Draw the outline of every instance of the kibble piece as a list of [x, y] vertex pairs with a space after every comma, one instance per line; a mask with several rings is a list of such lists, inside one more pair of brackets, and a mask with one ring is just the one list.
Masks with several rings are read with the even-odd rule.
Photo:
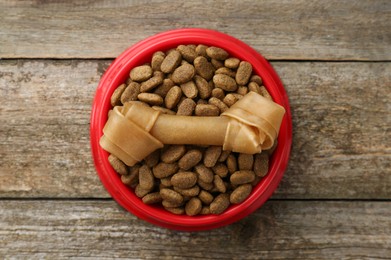
[[194, 108], [195, 110], [196, 105], [195, 101], [190, 98], [187, 98], [181, 102], [178, 106], [177, 115], [189, 116], [193, 114]]
[[177, 114], [173, 111], [167, 108], [162, 107], [158, 106], [152, 106], [152, 108], [156, 110], [162, 112], [160, 113], [174, 115]]
[[201, 190], [199, 194], [198, 193], [198, 197], [204, 204], [208, 205], [212, 202], [214, 198], [212, 194], [204, 190]]
[[228, 174], [228, 169], [226, 165], [227, 164], [222, 163], [218, 163], [212, 168], [214, 173], [222, 178], [226, 177]]
[[226, 96], [225, 95], [224, 91], [220, 88], [213, 88], [212, 91], [212, 97], [219, 98], [217, 99], [224, 100], [222, 99]]
[[195, 50], [197, 55], [199, 56], [208, 57], [206, 51], [206, 50], [208, 47], [208, 46], [200, 44], [198, 45], [197, 46]]
[[195, 108], [195, 115], [198, 116], [217, 116], [221, 113], [220, 112], [219, 108], [214, 105], [210, 104], [197, 104]]
[[222, 162], [226, 161], [228, 157], [231, 153], [231, 151], [225, 150], [224, 152], [223, 150], [218, 160], [218, 162]]
[[165, 73], [170, 73], [174, 71], [178, 66], [181, 62], [182, 58], [182, 56], [179, 51], [175, 50], [171, 50], [164, 59], [161, 65], [161, 71]]
[[213, 181], [214, 175], [211, 169], [207, 168], [206, 166], [202, 164], [199, 164], [194, 167], [195, 171], [198, 175], [198, 179], [206, 183], [212, 183]]
[[241, 61], [237, 70], [236, 76], [235, 78], [238, 85], [246, 85], [248, 82], [252, 74], [252, 66], [249, 62], [243, 61], [242, 62]]
[[238, 101], [238, 99], [232, 94], [231, 93], [227, 94], [224, 98], [223, 101], [226, 105], [226, 106], [230, 107]]
[[214, 188], [214, 186], [213, 182], [210, 183], [204, 182], [199, 179], [198, 179], [197, 183], [203, 190], [210, 191]]
[[162, 178], [161, 177], [160, 181], [163, 186], [167, 187], [171, 187], [172, 185], [171, 180], [171, 176], [168, 177]]
[[236, 74], [236, 72], [231, 70], [231, 69], [224, 67], [222, 67], [218, 69], [215, 72], [215, 74], [223, 74], [229, 76], [233, 78], [235, 78]]
[[237, 69], [239, 65], [240, 61], [238, 58], [232, 58], [234, 57], [230, 58], [229, 58], [224, 61], [224, 66], [231, 69]]
[[222, 152], [222, 147], [220, 146], [210, 146], [205, 150], [203, 162], [206, 167], [211, 167], [215, 166], [216, 163], [220, 156]]
[[179, 45], [177, 48], [177, 49], [182, 55], [182, 56], [187, 62], [192, 63], [197, 56], [196, 50], [192, 48], [192, 47], [184, 45]]
[[259, 85], [255, 82], [250, 82], [248, 85], [248, 87], [249, 91], [250, 91], [260, 94], [260, 89]]
[[171, 208], [169, 207], [165, 207], [166, 210], [172, 213], [177, 215], [181, 215], [185, 213], [185, 211], [183, 207], [175, 207]]
[[230, 177], [230, 182], [234, 185], [238, 185], [243, 184], [250, 183], [255, 180], [255, 175], [253, 171], [245, 171], [241, 170], [243, 171], [237, 171], [233, 173]]
[[111, 154], [110, 154], [108, 158], [108, 160], [110, 164], [117, 173], [121, 175], [127, 175], [128, 173], [128, 169], [126, 165], [119, 159], [115, 156]]
[[171, 88], [167, 94], [164, 100], [165, 104], [166, 107], [170, 109], [174, 108], [178, 103], [182, 96], [182, 91], [180, 87], [176, 86], [175, 86]]
[[208, 206], [203, 206], [200, 213], [198, 214], [203, 215], [209, 215], [210, 213], [210, 207]]
[[211, 62], [215, 69], [218, 69], [224, 66], [224, 63], [222, 61], [214, 59], [211, 59]]
[[135, 193], [137, 197], [141, 198], [148, 194], [148, 192], [149, 194], [151, 190], [149, 189], [145, 189], [140, 186], [140, 184], [138, 184], [135, 189]]
[[126, 88], [123, 92], [121, 96], [121, 101], [124, 105], [125, 102], [132, 101], [136, 101], [137, 99], [137, 97], [140, 93], [140, 84], [136, 82], [131, 82]]
[[224, 212], [229, 206], [230, 204], [229, 195], [224, 193], [223, 194], [219, 194], [210, 205], [210, 213], [213, 214], [220, 214]]
[[118, 88], [115, 89], [111, 97], [110, 102], [113, 107], [119, 105], [121, 105], [121, 96], [125, 89], [126, 89], [126, 85], [125, 84], [121, 84]]
[[243, 96], [247, 94], [249, 91], [247, 86], [239, 86], [237, 90], [237, 93]]
[[238, 167], [237, 165], [237, 161], [236, 157], [232, 154], [230, 154], [227, 159], [226, 162], [227, 167], [230, 174], [232, 174], [237, 171]]
[[178, 166], [182, 169], [186, 171], [190, 169], [196, 165], [201, 161], [202, 157], [202, 153], [201, 151], [196, 149], [192, 149], [187, 152], [186, 153], [178, 162]]
[[170, 189], [165, 188], [160, 190], [160, 194], [163, 200], [165, 200], [174, 203], [179, 204], [183, 202], [183, 196], [177, 192], [171, 189]]
[[197, 73], [199, 75], [204, 78], [208, 81], [212, 79], [215, 70], [213, 66], [206, 58], [202, 56], [198, 56], [194, 61], [194, 66]]
[[128, 175], [121, 175], [121, 181], [126, 185], [131, 187], [135, 187], [138, 183], [139, 168], [142, 167], [138, 164], [137, 164], [130, 168]]
[[173, 163], [177, 161], [186, 153], [186, 149], [184, 145], [170, 145], [161, 155], [161, 160], [166, 163]]
[[154, 71], [161, 71], [161, 65], [165, 57], [165, 55], [164, 53], [159, 51], [159, 52], [154, 53], [152, 57], [151, 66]]
[[152, 77], [153, 71], [151, 66], [147, 65], [142, 65], [140, 66], [134, 67], [130, 72], [130, 77], [133, 81], [140, 82], [145, 81]]
[[212, 46], [208, 48], [207, 47], [206, 52], [207, 54], [210, 58], [218, 60], [224, 60], [228, 58], [229, 54], [224, 49]]
[[151, 105], [161, 105], [163, 102], [163, 98], [157, 94], [151, 93], [141, 93], [137, 96], [139, 100]]
[[238, 164], [239, 170], [252, 170], [253, 166], [254, 159], [252, 154], [248, 154], [240, 153], [238, 157]]
[[150, 193], [146, 195], [142, 198], [143, 203], [148, 204], [152, 204], [159, 203], [163, 200], [162, 199], [159, 192], [152, 192], [154, 193]]
[[250, 82], [254, 82], [258, 84], [260, 87], [263, 83], [263, 81], [261, 77], [257, 75], [252, 75], [250, 79]]
[[241, 203], [248, 197], [252, 190], [252, 188], [251, 184], [244, 184], [239, 186], [231, 193], [230, 198], [230, 202], [233, 204], [237, 204]]
[[159, 148], [158, 150], [156, 150], [147, 156], [144, 160], [145, 164], [149, 167], [151, 168], [156, 165], [159, 161], [160, 157], [160, 152], [161, 152]]
[[207, 81], [205, 79], [198, 75], [195, 75], [194, 77], [194, 81], [198, 90], [199, 96], [202, 99], [200, 100], [210, 98], [212, 90], [209, 85]]
[[141, 83], [140, 90], [142, 92], [148, 92], [155, 88], [163, 82], [163, 77], [162, 79], [161, 75], [157, 75]]
[[235, 80], [231, 77], [227, 75], [223, 74], [217, 74], [213, 76], [213, 81], [216, 87], [220, 88], [226, 91], [236, 91], [237, 89], [237, 84]]
[[220, 113], [222, 113], [226, 111], [227, 109], [228, 111], [228, 106], [222, 101], [219, 99], [215, 97], [211, 97], [208, 102], [210, 102], [208, 103], [214, 105], [219, 108]]
[[236, 93], [232, 93], [232, 95], [234, 95], [239, 101], [242, 97], [243, 99], [243, 95]]
[[174, 174], [171, 179], [171, 182], [173, 186], [181, 189], [187, 189], [193, 187], [197, 182], [197, 177], [196, 173], [192, 172], [179, 172], [175, 174]]
[[200, 189], [198, 185], [194, 185], [193, 187], [185, 189], [182, 189], [174, 186], [174, 190], [178, 192], [182, 195], [186, 197], [190, 197], [190, 198], [198, 195], [200, 191]]
[[216, 175], [214, 175], [214, 181], [213, 181], [215, 188], [216, 186], [217, 191], [221, 193], [225, 193], [226, 191], [226, 187], [223, 181], [220, 176]]
[[262, 152], [255, 155], [254, 164], [253, 168], [254, 172], [257, 176], [262, 177], [266, 175], [268, 171], [269, 165], [269, 156], [266, 152]]
[[142, 189], [148, 190], [152, 190], [154, 186], [154, 177], [150, 168], [146, 165], [142, 165], [139, 170], [139, 184]]
[[161, 162], [157, 164], [157, 165], [153, 167], [152, 172], [153, 170], [153, 175], [157, 178], [164, 178], [170, 176], [178, 171], [178, 165], [175, 163], [167, 163]]
[[184, 64], [175, 69], [172, 75], [171, 79], [172, 79], [174, 83], [178, 84], [182, 84], [187, 82], [191, 80], [194, 76], [195, 74], [195, 70], [193, 66], [189, 64]]
[[208, 102], [207, 101], [203, 99], [199, 99], [197, 102], [197, 106], [199, 104], [208, 104]]
[[154, 93], [159, 95], [163, 97], [165, 97], [171, 88], [175, 85], [173, 81], [171, 79], [167, 78], [168, 79], [164, 79], [162, 84], [157, 87], [154, 92]]
[[185, 83], [180, 85], [180, 89], [181, 88], [184, 95], [188, 98], [189, 98], [193, 99], [197, 97], [198, 93], [198, 89], [195, 84], [194, 81], [189, 81]]
[[182, 202], [178, 203], [179, 202], [174, 202], [167, 200], [162, 200], [162, 204], [166, 209], [166, 207], [169, 208], [173, 208], [182, 206], [184, 204], [184, 200], [183, 198]]
[[190, 216], [194, 216], [199, 214], [200, 213], [202, 208], [202, 204], [201, 200], [196, 197], [191, 198], [186, 204], [185, 209], [186, 214]]
[[259, 91], [260, 94], [266, 98], [272, 101], [273, 101], [273, 100], [270, 94], [266, 89], [264, 86], [260, 86]]

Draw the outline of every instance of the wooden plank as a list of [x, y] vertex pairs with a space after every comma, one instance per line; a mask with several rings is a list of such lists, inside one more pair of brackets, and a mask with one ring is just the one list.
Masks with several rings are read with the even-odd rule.
[[[294, 137], [290, 163], [275, 198], [337, 198], [391, 199], [391, 155], [389, 135], [391, 122], [389, 102], [391, 98], [391, 79], [390, 75], [391, 63], [371, 62], [274, 62], [273, 65], [283, 80], [290, 99], [293, 117]], [[14, 198], [41, 197], [87, 197], [100, 198], [109, 197], [97, 178], [91, 157], [89, 142], [89, 121], [92, 98], [103, 70], [108, 66], [109, 61], [54, 61], [50, 60], [32, 61], [9, 61], [0, 61], [0, 197]]]
[[66, 258], [73, 257], [103, 259], [109, 258], [146, 259], [261, 259], [390, 259], [391, 251], [391, 202], [327, 202], [321, 203], [314, 201], [269, 201], [259, 210], [241, 221], [226, 227], [209, 231], [193, 233], [172, 231], [154, 226], [139, 219], [121, 209], [113, 201], [58, 201], [44, 200], [25, 201], [0, 201], [2, 212], [0, 219], [0, 237], [2, 241], [0, 256], [6, 259], [14, 257], [29, 258]]
[[153, 1], [145, 2], [136, 0], [130, 1], [19, 1], [0, 1], [0, 58], [114, 58], [128, 47], [147, 37], [169, 29], [188, 27], [199, 27], [220, 30], [246, 42], [270, 59], [317, 60], [391, 60], [391, 54], [391, 2], [387, 0], [376, 0], [342, 1], [334, 0], [324, 1], [320, 0], [312, 1], [307, 0], [291, 1], [247, 1], [224, 0], [207, 2], [201, 1]]

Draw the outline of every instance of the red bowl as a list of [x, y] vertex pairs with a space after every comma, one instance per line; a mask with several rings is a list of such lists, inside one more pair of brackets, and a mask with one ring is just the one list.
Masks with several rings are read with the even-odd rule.
[[[96, 169], [102, 183], [113, 198], [123, 207], [138, 217], [156, 225], [176, 230], [197, 231], [216, 228], [230, 224], [243, 218], [259, 208], [272, 194], [277, 187], [287, 167], [292, 140], [292, 128], [290, 108], [287, 95], [279, 78], [269, 63], [257, 52], [249, 46], [237, 39], [217, 31], [202, 29], [178, 29], [157, 34], [138, 43], [129, 48], [114, 60], [102, 77], [96, 92], [92, 107], [90, 133], [92, 152]], [[278, 145], [270, 161], [269, 172], [254, 188], [252, 192], [246, 200], [240, 204], [230, 206], [222, 215], [207, 215], [197, 216], [175, 215], [158, 206], [146, 205], [134, 194], [133, 190], [122, 183], [119, 176], [113, 169], [108, 161], [109, 154], [99, 146], [99, 140], [103, 133], [102, 130], [107, 120], [107, 115], [110, 108], [110, 98], [113, 92], [118, 86], [126, 81], [130, 71], [134, 67], [150, 61], [153, 53], [157, 51], [164, 51], [175, 47], [181, 44], [201, 44], [224, 48], [232, 56], [251, 63], [256, 74], [262, 77], [265, 86], [275, 101], [286, 109], [286, 113], [283, 118], [278, 138]]]

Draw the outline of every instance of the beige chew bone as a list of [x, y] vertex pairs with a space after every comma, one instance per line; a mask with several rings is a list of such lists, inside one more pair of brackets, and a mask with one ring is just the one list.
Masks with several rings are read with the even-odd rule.
[[102, 148], [116, 156], [126, 164], [131, 166], [140, 161], [155, 150], [166, 144], [220, 145], [226, 150], [249, 154], [255, 154], [272, 147], [274, 142], [277, 137], [285, 109], [281, 106], [269, 100], [254, 92], [250, 92], [218, 117], [179, 116], [164, 114], [147, 106], [140, 102], [128, 102], [121, 106], [116, 106], [109, 114], [109, 118], [103, 130], [104, 135], [100, 138], [100, 144]]

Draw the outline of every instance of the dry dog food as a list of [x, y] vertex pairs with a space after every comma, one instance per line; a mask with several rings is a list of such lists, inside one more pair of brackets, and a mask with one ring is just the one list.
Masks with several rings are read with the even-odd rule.
[[[157, 150], [149, 155], [142, 161], [131, 167], [126, 165], [114, 155], [109, 155], [109, 161], [113, 168], [120, 176], [123, 183], [133, 189], [135, 193], [146, 204], [160, 204], [168, 211], [174, 214], [186, 214], [190, 216], [210, 214], [221, 214], [232, 204], [242, 203], [251, 193], [253, 187], [267, 174], [269, 166], [269, 158], [275, 146], [271, 150], [252, 155], [222, 150], [222, 146], [166, 145], [161, 149]], [[234, 57], [230, 57], [228, 52], [221, 48], [202, 45], [180, 45], [166, 52], [160, 51], [153, 54], [150, 64], [146, 64], [136, 67], [131, 70], [126, 84], [121, 84], [114, 92], [110, 100], [112, 106], [120, 106], [130, 101], [140, 101], [165, 114], [184, 116], [217, 116], [226, 111], [246, 94], [250, 92], [255, 92], [267, 98], [272, 99], [264, 86], [261, 77], [253, 74], [252, 64]]]

